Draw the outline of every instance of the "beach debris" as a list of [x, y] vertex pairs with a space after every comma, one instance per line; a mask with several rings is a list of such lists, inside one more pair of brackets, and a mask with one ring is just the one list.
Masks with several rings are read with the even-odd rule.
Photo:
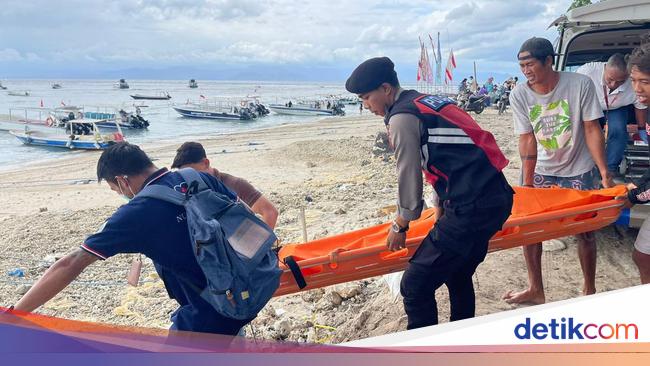
[[40, 207], [39, 210], [39, 212], [47, 212], [48, 210], [48, 208], [46, 207]]
[[274, 307], [272, 304], [268, 304], [264, 307], [263, 311], [267, 316], [272, 317], [276, 317], [276, 312]]
[[22, 285], [18, 287], [16, 291], [17, 294], [22, 296], [23, 295], [24, 295], [30, 290], [32, 286], [30, 285]]
[[335, 291], [331, 291], [327, 293], [326, 293], [325, 297], [328, 299], [331, 304], [335, 306], [339, 306], [343, 302], [343, 298], [339, 292]]
[[275, 330], [277, 336], [282, 339], [287, 338], [290, 334], [292, 329], [292, 325], [290, 320], [286, 319], [284, 320], [280, 320], [274, 323], [273, 329]]
[[345, 214], [348, 212], [345, 209], [341, 208], [340, 208], [335, 211], [334, 210], [334, 214], [340, 215]]
[[277, 309], [275, 309], [275, 316], [280, 317], [287, 312], [285, 311], [287, 310], [285, 310], [281, 308]]
[[303, 301], [308, 302], [316, 302], [320, 300], [326, 292], [321, 288], [312, 290], [309, 291], [301, 292], [300, 295]]
[[372, 150], [373, 154], [377, 156], [387, 154], [393, 153], [395, 151], [391, 147], [389, 141], [388, 134], [382, 131], [377, 134], [375, 138], [375, 142]]
[[366, 166], [370, 164], [370, 161], [366, 160], [362, 160], [360, 164], [362, 166]]
[[387, 274], [382, 276], [384, 282], [387, 286], [392, 296], [393, 301], [395, 301], [399, 298], [401, 294], [400, 289], [402, 277], [404, 273], [403, 271]]
[[24, 277], [24, 270], [20, 268], [16, 268], [7, 272], [7, 275], [11, 277], [17, 277], [21, 278]]
[[312, 168], [317, 166], [314, 162], [308, 161], [307, 163], [306, 161], [306, 165], [308, 168]]
[[263, 145], [265, 144], [262, 142], [256, 142], [250, 141], [249, 143], [248, 141], [248, 146], [252, 146]]
[[49, 268], [52, 265], [59, 259], [63, 257], [63, 255], [61, 254], [48, 254], [43, 258], [39, 264], [39, 267], [43, 269]]
[[361, 294], [362, 292], [362, 288], [359, 284], [351, 283], [353, 284], [342, 285], [344, 286], [339, 286], [336, 290], [336, 292], [343, 298], [341, 299], [347, 300], [355, 297]]
[[552, 239], [543, 242], [543, 250], [544, 252], [548, 252], [561, 251], [566, 249], [567, 247], [566, 243], [563, 240], [559, 239]]
[[305, 198], [304, 198], [306, 202], [313, 202], [313, 197], [312, 199], [311, 195], [305, 195]]

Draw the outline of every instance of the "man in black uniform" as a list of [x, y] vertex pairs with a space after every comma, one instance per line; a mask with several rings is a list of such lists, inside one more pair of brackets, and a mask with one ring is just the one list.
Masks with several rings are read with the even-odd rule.
[[386, 57], [369, 59], [358, 66], [346, 82], [346, 90], [361, 97], [365, 108], [377, 115], [383, 116], [396, 155], [398, 182], [398, 211], [387, 239], [388, 248], [394, 251], [405, 247], [405, 239], [410, 221], [419, 218], [422, 208], [423, 172], [428, 182], [432, 183], [444, 212], [411, 259], [401, 283], [401, 292], [404, 298], [404, 307], [408, 317], [408, 330], [438, 324], [438, 317], [434, 291], [444, 283], [449, 289], [451, 313], [450, 321], [473, 317], [475, 312], [475, 299], [472, 276], [479, 263], [485, 259], [489, 240], [502, 226], [511, 213], [513, 193], [501, 171], [508, 163], [491, 134], [481, 129], [475, 121], [448, 98], [422, 94], [414, 90], [401, 90], [392, 61]]

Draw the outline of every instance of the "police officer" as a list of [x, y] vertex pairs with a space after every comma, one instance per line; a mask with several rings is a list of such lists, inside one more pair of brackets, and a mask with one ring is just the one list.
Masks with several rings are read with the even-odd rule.
[[488, 241], [502, 226], [511, 213], [513, 192], [501, 171], [509, 163], [499, 149], [493, 136], [480, 128], [468, 114], [460, 109], [448, 98], [420, 93], [414, 90], [401, 89], [392, 61], [386, 57], [367, 59], [356, 68], [346, 82], [346, 90], [358, 95], [366, 109], [384, 118], [395, 153], [398, 179], [397, 215], [388, 234], [387, 245], [390, 250], [398, 250], [405, 247], [405, 240], [410, 221], [419, 218], [423, 205], [422, 194], [423, 174], [436, 192], [444, 212], [413, 256], [401, 282], [401, 292], [404, 298], [404, 307], [408, 317], [407, 329], [412, 329], [437, 324], [438, 320], [435, 290], [446, 283], [450, 294], [451, 321], [473, 317], [475, 312], [475, 298], [472, 280], [472, 275], [487, 253]]

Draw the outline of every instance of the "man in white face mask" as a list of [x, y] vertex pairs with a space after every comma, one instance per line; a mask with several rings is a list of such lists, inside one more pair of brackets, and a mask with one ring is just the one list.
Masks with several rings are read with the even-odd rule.
[[[206, 288], [206, 279], [194, 255], [188, 229], [185, 208], [165, 201], [136, 195], [148, 185], [160, 185], [172, 188], [183, 194], [189, 187], [179, 173], [157, 168], [148, 157], [138, 146], [123, 142], [112, 146], [103, 152], [97, 164], [98, 181], [106, 180], [112, 190], [129, 200], [127, 204], [121, 206], [106, 222], [98, 232], [88, 237], [80, 247], [53, 264], [15, 306], [16, 311], [31, 312], [50, 300], [76, 278], [89, 265], [99, 259], [103, 260], [120, 253], [141, 253], [151, 259], [170, 296], [179, 303], [179, 307], [171, 316], [173, 330], [177, 330], [235, 335], [252, 319], [243, 320], [231, 319], [220, 314], [209, 303], [202, 299], [196, 288]], [[208, 187], [234, 200], [237, 196], [212, 175], [200, 173]]]

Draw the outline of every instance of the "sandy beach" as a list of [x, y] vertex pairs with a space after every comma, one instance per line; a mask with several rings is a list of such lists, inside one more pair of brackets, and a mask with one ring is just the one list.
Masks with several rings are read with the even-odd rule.
[[[308, 238], [313, 239], [385, 222], [391, 218], [383, 208], [394, 204], [397, 190], [394, 159], [375, 139], [385, 128], [380, 118], [364, 114], [223, 136], [202, 140], [212, 164], [221, 170], [248, 179], [279, 208], [280, 215], [276, 232], [283, 243], [303, 241], [299, 217], [300, 208], [305, 207]], [[7, 306], [17, 301], [56, 259], [77, 247], [124, 201], [104, 184], [97, 184], [95, 172], [99, 152], [73, 153], [67, 158], [25, 165], [0, 172], [0, 305]], [[274, 299], [247, 330], [248, 336], [254, 333], [259, 338], [328, 343], [336, 343], [404, 330], [406, 319], [400, 299], [393, 296], [382, 278], [378, 277]], [[106, 261], [94, 263], [70, 286], [40, 309], [40, 313], [72, 319], [138, 326], [165, 328], [170, 325], [169, 314], [178, 307], [168, 296], [150, 261], [146, 259], [139, 288], [126, 285], [126, 276], [134, 255], [119, 255]], [[500, 299], [506, 290], [522, 290], [528, 282], [521, 249], [515, 249], [489, 254], [474, 276], [478, 316], [515, 308]], [[639, 285], [638, 273], [631, 256], [636, 231], [630, 230], [621, 237], [609, 226], [598, 232], [598, 261], [596, 284], [599, 292]], [[542, 257], [547, 303], [581, 296], [582, 277], [574, 238], [563, 238], [566, 248], [549, 246]], [[501, 149], [511, 162], [504, 172], [511, 183], [517, 183], [520, 165], [510, 112], [502, 116], [490, 109], [475, 117], [481, 126], [494, 134]], [[158, 167], [169, 166], [177, 148], [184, 140], [163, 146], [142, 145]], [[448, 299], [444, 286], [437, 293], [441, 322], [448, 319]], [[7, 273], [17, 269], [24, 271], [24, 277], [11, 276]]]

